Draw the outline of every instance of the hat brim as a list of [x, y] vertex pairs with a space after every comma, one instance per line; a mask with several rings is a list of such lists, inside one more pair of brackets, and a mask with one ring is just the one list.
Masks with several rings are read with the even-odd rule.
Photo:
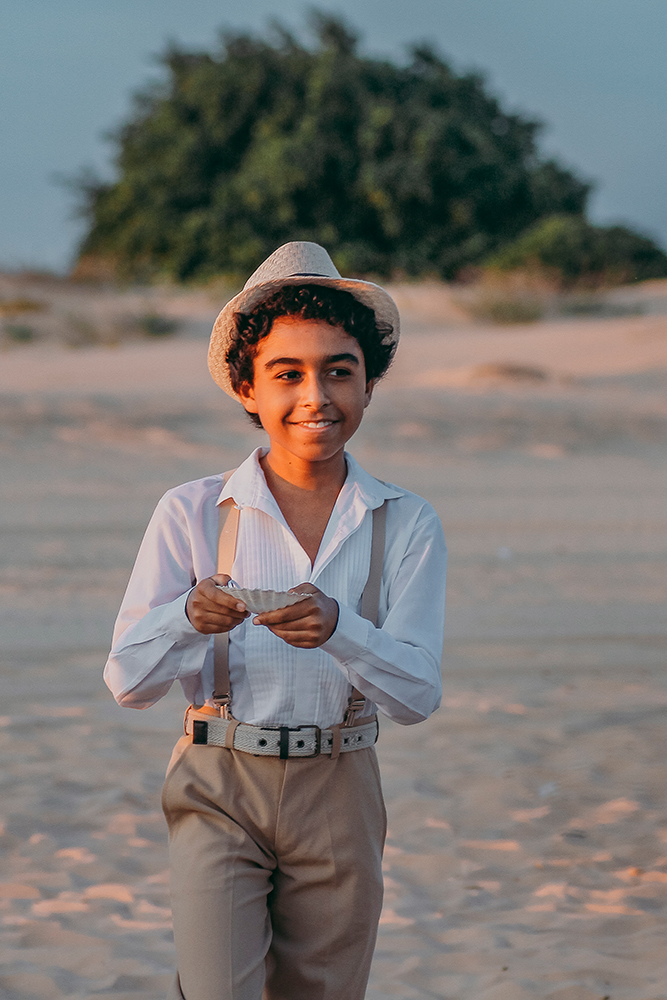
[[240, 397], [232, 385], [226, 360], [226, 354], [232, 342], [235, 330], [234, 313], [248, 313], [283, 287], [299, 285], [312, 285], [336, 288], [350, 292], [358, 301], [374, 310], [377, 322], [390, 325], [393, 331], [389, 342], [397, 345], [400, 334], [400, 319], [397, 307], [390, 295], [380, 285], [359, 279], [303, 275], [294, 275], [258, 284], [241, 291], [225, 305], [217, 317], [211, 335], [208, 354], [208, 366], [213, 379], [227, 394], [240, 401]]

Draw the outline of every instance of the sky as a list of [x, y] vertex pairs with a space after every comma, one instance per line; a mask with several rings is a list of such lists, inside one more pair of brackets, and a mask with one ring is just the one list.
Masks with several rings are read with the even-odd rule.
[[667, 57], [667, 0], [409, 0], [338, 0], [334, 3], [271, 2], [263, 0], [0, 0], [0, 268], [45, 268], [64, 273], [73, 262], [83, 223], [73, 217], [75, 198], [62, 180], [91, 167], [104, 177], [112, 177], [112, 147], [104, 137], [128, 116], [132, 93], [160, 73], [155, 58], [170, 39], [196, 49], [213, 49], [220, 28], [261, 32], [276, 17], [304, 38], [309, 5], [344, 17], [362, 37], [362, 52], [401, 60], [409, 43], [429, 40], [457, 71], [480, 70], [505, 106], [546, 122], [540, 148], [596, 184], [589, 211], [596, 223], [627, 223], [667, 245]]

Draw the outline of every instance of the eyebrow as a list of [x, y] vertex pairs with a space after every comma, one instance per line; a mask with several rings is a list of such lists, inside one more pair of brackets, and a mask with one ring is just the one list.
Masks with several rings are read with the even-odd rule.
[[[270, 370], [278, 366], [287, 365], [303, 365], [303, 359], [288, 357], [273, 358], [264, 365], [265, 370]], [[359, 360], [355, 355], [348, 353], [343, 353], [329, 356], [324, 359], [325, 364], [339, 363], [344, 361], [359, 365]]]

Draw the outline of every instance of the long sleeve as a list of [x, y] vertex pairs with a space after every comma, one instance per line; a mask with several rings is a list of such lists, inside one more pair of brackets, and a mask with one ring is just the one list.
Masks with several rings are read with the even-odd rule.
[[[216, 573], [219, 502], [231, 497], [241, 511], [233, 577], [243, 587], [283, 591], [310, 581], [338, 602], [341, 614], [334, 634], [321, 648], [293, 648], [265, 627], [255, 627], [248, 618], [230, 633], [229, 662], [234, 716], [254, 725], [331, 725], [341, 720], [353, 684], [366, 694], [370, 713], [378, 707], [398, 722], [409, 724], [425, 718], [439, 705], [446, 553], [440, 520], [426, 501], [404, 490], [373, 479], [348, 456], [349, 475], [337, 499], [314, 565], [291, 530], [263, 479], [258, 450], [225, 481], [221, 474], [181, 485], [163, 496], [147, 528], [116, 623], [113, 645], [105, 670], [105, 681], [120, 705], [139, 709], [151, 706], [178, 680], [188, 701], [201, 705], [213, 697], [214, 669], [211, 637], [198, 633], [184, 614], [187, 597], [195, 583]], [[378, 629], [357, 615], [369, 567], [373, 509], [387, 501], [387, 532]]]
[[196, 631], [186, 616], [185, 603], [196, 578], [187, 522], [182, 504], [169, 493], [160, 501], [145, 533], [121, 607], [114, 631], [113, 644], [104, 672], [105, 681], [120, 705], [145, 709], [167, 693], [174, 681], [201, 673], [210, 638]]
[[[333, 656], [352, 684], [397, 723], [410, 724], [424, 720], [439, 706], [442, 690], [440, 664], [443, 642], [445, 603], [446, 547], [440, 521], [428, 505], [423, 506], [394, 572], [386, 565], [392, 561], [390, 550], [386, 561], [379, 629], [341, 603], [338, 624], [332, 636], [321, 648]], [[388, 518], [388, 536], [392, 524]]]

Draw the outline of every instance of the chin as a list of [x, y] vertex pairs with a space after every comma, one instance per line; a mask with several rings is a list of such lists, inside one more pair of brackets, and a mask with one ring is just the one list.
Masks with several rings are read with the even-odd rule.
[[320, 462], [327, 461], [333, 458], [343, 450], [345, 444], [340, 444], [324, 446], [318, 446], [315, 442], [309, 447], [305, 447], [298, 449], [294, 449], [294, 453], [305, 460], [313, 462]]

